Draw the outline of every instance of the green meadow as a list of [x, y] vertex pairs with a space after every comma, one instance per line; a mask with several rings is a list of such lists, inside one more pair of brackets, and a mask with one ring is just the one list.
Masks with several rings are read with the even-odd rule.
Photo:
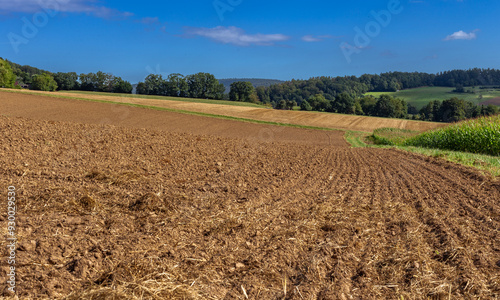
[[[388, 94], [403, 99], [408, 103], [420, 109], [426, 105], [431, 101], [436, 100], [441, 100], [441, 101], [455, 97], [469, 101], [478, 104], [489, 99], [500, 97], [500, 90], [491, 88], [489, 89], [480, 89], [478, 86], [473, 89], [474, 93], [455, 93], [452, 91], [456, 88], [444, 87], [423, 87], [421, 88], [409, 89], [396, 92], [369, 92], [364, 95], [371, 95], [377, 97], [383, 94]], [[465, 90], [467, 90], [471, 87], [466, 87]]]

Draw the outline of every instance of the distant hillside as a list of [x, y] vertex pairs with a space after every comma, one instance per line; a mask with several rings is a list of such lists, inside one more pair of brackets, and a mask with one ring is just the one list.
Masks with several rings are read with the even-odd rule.
[[[455, 88], [447, 87], [425, 87], [403, 90], [395, 92], [369, 92], [364, 95], [371, 95], [375, 97], [378, 97], [383, 94], [387, 94], [404, 100], [418, 109], [426, 106], [430, 101], [437, 100], [443, 101], [455, 97], [472, 102], [478, 105], [480, 105], [487, 101], [500, 98], [500, 88], [495, 86], [478, 86], [476, 87], [467, 87], [466, 89], [471, 91], [467, 93], [460, 93], [454, 92]], [[492, 101], [487, 103], [497, 105], [497, 101]]]
[[231, 78], [229, 79], [219, 79], [218, 81], [224, 85], [226, 89], [225, 92], [229, 94], [231, 82], [232, 83], [234, 82], [241, 81], [249, 82], [255, 87], [263, 86], [267, 87], [273, 84], [277, 84], [284, 83], [284, 81], [272, 79], [266, 79], [246, 78]]

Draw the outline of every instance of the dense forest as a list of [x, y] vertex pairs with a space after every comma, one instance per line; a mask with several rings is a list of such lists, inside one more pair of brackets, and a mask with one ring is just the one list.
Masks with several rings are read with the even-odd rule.
[[293, 80], [267, 87], [258, 87], [254, 90], [259, 102], [271, 104], [276, 109], [291, 109], [298, 105], [303, 110], [308, 110], [341, 113], [397, 118], [406, 118], [444, 122], [452, 122], [483, 115], [490, 115], [498, 113], [499, 109], [495, 106], [480, 107], [471, 102], [453, 98], [442, 102], [437, 100], [432, 103], [434, 107], [431, 114], [428, 106], [418, 110], [404, 101], [387, 95], [383, 95], [377, 98], [363, 96], [368, 92], [395, 92], [399, 90], [429, 86], [455, 87], [455, 91], [461, 93], [466, 92], [464, 86], [491, 86], [500, 84], [500, 70], [492, 69], [476, 69], [466, 70], [455, 70], [433, 74], [413, 72], [392, 72], [375, 75], [366, 74], [359, 77], [354, 76], [336, 77], [316, 77], [305, 80]]
[[[443, 122], [452, 122], [484, 115], [498, 114], [499, 109], [495, 106], [480, 107], [471, 102], [455, 98], [442, 101], [434, 100], [420, 110], [400, 99], [387, 95], [382, 95], [377, 98], [370, 96], [363, 96], [368, 92], [394, 92], [399, 90], [429, 86], [454, 87], [456, 92], [468, 92], [464, 87], [485, 86], [500, 86], [500, 70], [475, 68], [467, 70], [454, 70], [434, 74], [414, 72], [391, 72], [378, 75], [365, 74], [359, 77], [354, 76], [334, 77], [315, 77], [305, 80], [276, 81], [270, 80], [247, 80], [227, 79], [222, 83], [209, 73], [198, 73], [186, 76], [176, 73], [171, 74], [164, 78], [160, 75], [154, 74], [148, 75], [143, 82], [138, 82], [136, 90], [138, 94], [211, 99], [222, 99], [266, 104], [276, 109], [293, 109], [297, 107], [303, 110], [397, 118], [407, 118]], [[0, 59], [0, 87], [25, 88], [48, 91], [63, 90], [77, 90], [122, 93], [131, 93], [133, 88], [130, 83], [117, 76], [99, 71], [95, 73], [81, 74], [75, 72], [61, 73], [53, 73], [30, 66], [23, 66]], [[229, 94], [227, 88], [224, 84], [229, 85]]]
[[333, 100], [338, 95], [342, 93], [347, 93], [353, 97], [360, 97], [367, 92], [394, 92], [399, 90], [429, 86], [456, 87], [473, 86], [500, 85], [500, 70], [492, 69], [471, 69], [469, 70], [456, 70], [438, 73], [438, 74], [398, 72], [383, 73], [379, 75], [374, 75], [366, 74], [359, 77], [354, 76], [336, 77], [316, 77], [305, 80], [293, 80], [280, 84], [276, 84], [269, 87], [259, 87], [256, 91], [260, 101], [264, 103], [278, 103], [282, 100], [289, 101], [296, 101], [299, 105], [304, 101], [317, 94], [321, 94], [328, 100]]

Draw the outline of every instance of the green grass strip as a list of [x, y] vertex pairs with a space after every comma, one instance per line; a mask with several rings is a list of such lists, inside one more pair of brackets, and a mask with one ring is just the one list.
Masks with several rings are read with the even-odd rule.
[[346, 131], [344, 138], [345, 136], [346, 141], [350, 144], [352, 148], [359, 148], [370, 147], [364, 141], [369, 134], [370, 133], [365, 132], [348, 130], [349, 131]]
[[470, 153], [458, 151], [454, 151], [437, 149], [432, 149], [420, 147], [406, 146], [375, 146], [373, 147], [386, 148], [393, 148], [406, 151], [425, 155], [437, 158], [442, 158], [452, 162], [467, 166], [472, 167], [490, 174], [494, 177], [500, 177], [500, 157], [481, 154]]
[[403, 129], [389, 128], [381, 128], [374, 130], [371, 138], [375, 144], [380, 145], [399, 145], [409, 138], [417, 135], [420, 133], [417, 131], [407, 130]]

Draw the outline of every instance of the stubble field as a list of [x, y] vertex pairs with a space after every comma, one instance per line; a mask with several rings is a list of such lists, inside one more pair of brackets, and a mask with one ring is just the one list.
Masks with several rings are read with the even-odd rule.
[[[29, 91], [31, 94], [43, 96], [74, 97], [83, 99], [139, 105], [143, 105], [176, 110], [196, 112], [207, 114], [227, 116], [269, 122], [274, 122], [307, 126], [337, 129], [370, 132], [378, 128], [395, 128], [421, 131], [438, 128], [444, 126], [442, 123], [385, 118], [361, 116], [328, 113], [296, 111], [278, 110], [255, 107], [202, 103], [183, 101], [170, 100], [149, 99], [129, 97], [122, 97], [113, 94], [103, 95], [100, 92], [95, 94], [87, 92], [55, 92]], [[19, 97], [23, 94], [18, 90], [9, 90], [18, 93]], [[169, 99], [185, 100], [185, 98], [176, 98], [170, 97]], [[194, 102], [198, 99], [192, 99]]]
[[[348, 147], [339, 131], [328, 132], [243, 123], [134, 108], [112, 107], [107, 104], [47, 98], [34, 107], [33, 96], [6, 96], [0, 93], [0, 175], [0, 187], [5, 198], [8, 186], [15, 185], [18, 192], [17, 290], [20, 298], [85, 299], [495, 299], [500, 295], [500, 182], [477, 171], [441, 160], [394, 150]], [[0, 281], [6, 282], [7, 261], [1, 261]], [[6, 233], [6, 215], [2, 213], [2, 231]], [[6, 239], [0, 243], [6, 256]], [[2, 295], [10, 296], [5, 287]]]

